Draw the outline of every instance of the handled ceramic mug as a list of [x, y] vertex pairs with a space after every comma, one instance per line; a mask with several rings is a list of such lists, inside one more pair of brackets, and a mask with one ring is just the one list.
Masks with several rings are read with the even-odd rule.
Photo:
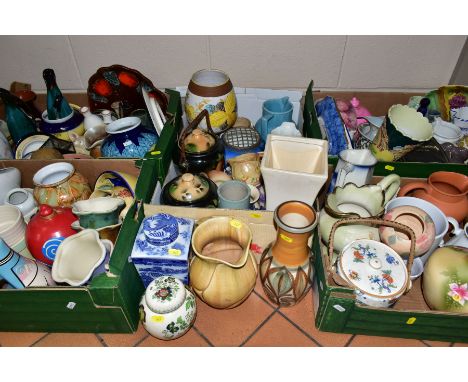
[[335, 187], [342, 187], [348, 183], [355, 183], [358, 187], [369, 183], [372, 177], [375, 164], [377, 163], [377, 159], [372, 154], [370, 150], [366, 149], [347, 149], [340, 152], [339, 156], [339, 160], [334, 172], [330, 185], [329, 192], [332, 192]]
[[266, 142], [267, 136], [271, 131], [279, 126], [284, 122], [292, 122], [293, 105], [289, 100], [288, 96], [277, 99], [271, 99], [267, 100], [263, 103], [263, 107], [262, 116], [256, 123], [255, 127], [257, 131], [260, 135], [263, 142]]

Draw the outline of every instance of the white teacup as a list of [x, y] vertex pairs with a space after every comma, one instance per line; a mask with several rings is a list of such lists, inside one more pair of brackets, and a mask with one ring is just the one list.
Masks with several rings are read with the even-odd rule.
[[450, 222], [447, 220], [453, 218], [447, 218], [445, 214], [437, 207], [433, 204], [423, 199], [412, 197], [397, 197], [389, 202], [385, 207], [386, 211], [401, 206], [413, 206], [421, 209], [428, 213], [434, 222], [435, 226], [436, 234], [433, 244], [426, 253], [419, 257], [423, 265], [426, 263], [429, 257], [437, 248], [443, 244], [443, 239], [449, 227], [448, 223]]
[[378, 160], [373, 155], [369, 149], [348, 149], [340, 152], [339, 155], [339, 160], [335, 169], [330, 185], [329, 192], [333, 191], [335, 187], [342, 187], [348, 183], [354, 183], [359, 187], [368, 184], [372, 178], [374, 167]]

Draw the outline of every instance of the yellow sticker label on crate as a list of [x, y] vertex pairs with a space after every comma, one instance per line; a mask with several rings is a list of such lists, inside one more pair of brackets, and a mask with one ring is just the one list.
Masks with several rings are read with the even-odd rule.
[[179, 256], [181, 255], [181, 250], [179, 249], [172, 248], [168, 250], [168, 252], [170, 255]]
[[234, 219], [232, 221], [231, 219], [230, 225], [233, 227], [237, 229], [241, 228], [242, 224], [242, 222], [238, 220]]
[[394, 167], [390, 165], [386, 165], [385, 168], [386, 170], [393, 171], [394, 169]]
[[156, 315], [151, 317], [151, 320], [158, 323], [164, 322], [164, 316], [158, 315]]
[[407, 321], [406, 323], [409, 325], [415, 324], [413, 323], [417, 320], [416, 319], [415, 317], [410, 317]]
[[262, 214], [258, 213], [252, 213], [249, 215], [253, 218], [260, 219], [262, 216]]
[[283, 234], [280, 234], [281, 239], [282, 239], [287, 242], [290, 243], [294, 242], [293, 241], [293, 239]]

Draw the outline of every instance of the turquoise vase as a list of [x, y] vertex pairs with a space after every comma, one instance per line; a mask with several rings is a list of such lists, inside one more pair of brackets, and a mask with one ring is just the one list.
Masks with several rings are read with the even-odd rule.
[[37, 132], [35, 120], [28, 115], [22, 107], [22, 101], [8, 91], [0, 88], [0, 97], [3, 101], [5, 105], [6, 120], [11, 137], [16, 146], [24, 137]]
[[43, 71], [43, 77], [45, 81], [47, 88], [47, 113], [48, 119], [52, 120], [61, 119], [66, 117], [70, 115], [73, 111], [71, 107], [67, 101], [63, 96], [56, 82], [56, 78], [55, 73], [52, 69], [48, 68]]

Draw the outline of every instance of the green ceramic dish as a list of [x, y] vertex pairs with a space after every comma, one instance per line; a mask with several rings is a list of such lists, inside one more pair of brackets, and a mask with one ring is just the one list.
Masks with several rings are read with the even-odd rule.
[[124, 200], [119, 198], [105, 197], [99, 197], [77, 202], [73, 204], [72, 212], [78, 217], [80, 226], [84, 228], [97, 229], [114, 225], [118, 223], [120, 213], [125, 205]]

